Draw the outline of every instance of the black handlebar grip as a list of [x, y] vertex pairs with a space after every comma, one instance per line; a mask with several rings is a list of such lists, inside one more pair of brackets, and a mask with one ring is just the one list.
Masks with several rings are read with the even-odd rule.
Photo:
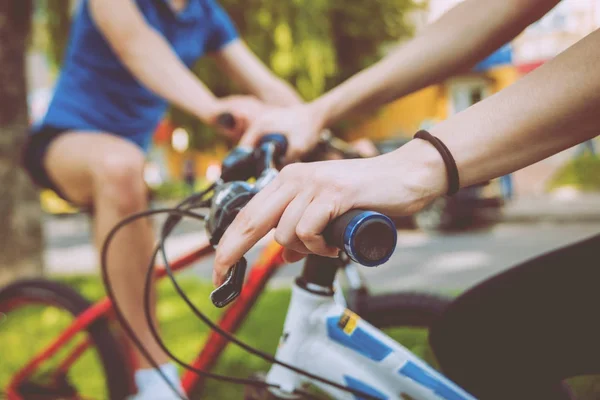
[[323, 234], [327, 243], [344, 251], [354, 261], [365, 266], [371, 267], [380, 265], [388, 261], [395, 249], [397, 240], [397, 233], [395, 225], [389, 217], [377, 212], [361, 210], [351, 210], [331, 222]]
[[236, 126], [236, 121], [234, 116], [230, 113], [222, 113], [218, 115], [216, 120], [217, 124], [223, 128], [230, 130], [234, 129]]

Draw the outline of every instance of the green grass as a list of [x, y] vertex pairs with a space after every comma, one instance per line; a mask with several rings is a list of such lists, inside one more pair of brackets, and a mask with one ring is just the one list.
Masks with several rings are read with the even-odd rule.
[[208, 185], [207, 181], [202, 177], [198, 177], [195, 184], [194, 190], [191, 190], [189, 186], [184, 181], [178, 180], [167, 181], [158, 186], [151, 189], [152, 194], [154, 199], [157, 200], [167, 201], [174, 200], [178, 201], [186, 197], [195, 192], [205, 189]]
[[567, 186], [573, 187], [582, 191], [600, 191], [600, 157], [585, 152], [583, 155], [573, 159], [558, 170], [548, 183], [548, 189], [551, 190]]
[[[0, 388], [6, 387], [7, 380], [24, 361], [30, 358], [69, 323], [70, 317], [51, 308], [28, 308], [17, 314], [11, 313], [0, 326]], [[173, 291], [167, 281], [159, 285], [159, 301], [158, 312], [165, 341], [175, 354], [187, 361], [191, 361], [202, 346], [209, 330], [197, 320]], [[264, 351], [275, 352], [291, 292], [287, 290], [269, 290], [258, 302], [238, 335], [244, 341]], [[246, 377], [257, 371], [268, 371], [267, 363], [230, 345], [220, 360], [215, 372], [231, 376]], [[83, 394], [95, 399], [105, 398], [96, 355], [91, 351], [76, 364], [70, 379], [83, 388]], [[426, 331], [415, 329], [393, 329], [386, 332], [406, 347], [427, 361], [436, 364], [428, 345]], [[209, 301], [210, 286], [193, 278], [183, 278], [181, 283], [196, 305], [213, 319], [217, 318], [220, 312]], [[201, 399], [241, 399], [243, 389], [239, 386], [210, 381]], [[95, 300], [103, 297], [103, 289], [98, 279], [74, 277], [62, 280], [74, 287], [89, 299]], [[600, 397], [600, 379], [579, 378], [574, 381], [581, 399], [595, 399]], [[54, 364], [48, 363], [44, 368], [50, 372]]]
[[[12, 373], [67, 326], [71, 319], [69, 315], [52, 308], [28, 307], [17, 313], [11, 313], [0, 327], [0, 388], [5, 387]], [[168, 282], [164, 282], [159, 285], [159, 300], [158, 313], [165, 341], [175, 354], [187, 361], [191, 361], [202, 346], [207, 336], [208, 330], [201, 322], [196, 319], [170, 287]], [[290, 297], [290, 290], [271, 290], [261, 297], [238, 335], [242, 340], [264, 351], [275, 353]], [[234, 346], [229, 346], [221, 358], [215, 372], [227, 375], [245, 378], [258, 371], [267, 371], [269, 367], [267, 363]], [[95, 352], [88, 352], [84, 358], [76, 364], [70, 377], [76, 385], [83, 387], [83, 394], [93, 398], [100, 399], [105, 397], [97, 359]], [[181, 284], [197, 306], [215, 320], [220, 313], [209, 301], [210, 286], [193, 278], [181, 279]], [[394, 330], [393, 336], [407, 344], [416, 353], [426, 357], [430, 354], [426, 342], [426, 333], [420, 330]], [[103, 296], [103, 289], [98, 279], [75, 277], [62, 280], [66, 283], [74, 287], [88, 299], [97, 300]], [[242, 388], [235, 385], [209, 381], [203, 399], [231, 399], [242, 398]], [[56, 363], [48, 362], [43, 369], [51, 372]]]

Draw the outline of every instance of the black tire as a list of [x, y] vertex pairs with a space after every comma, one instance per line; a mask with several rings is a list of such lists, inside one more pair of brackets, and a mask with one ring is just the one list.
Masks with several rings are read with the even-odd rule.
[[[74, 290], [67, 286], [59, 283], [41, 279], [33, 279], [19, 281], [0, 289], [0, 312], [8, 314], [10, 304], [32, 304], [46, 305], [59, 308], [70, 313], [75, 317], [90, 307], [91, 303]], [[122, 346], [111, 332], [107, 318], [102, 318], [89, 325], [86, 331], [93, 343], [101, 362], [106, 384], [106, 388], [111, 400], [124, 400], [130, 393], [130, 382], [131, 372], [128, 364], [121, 354]]]
[[422, 293], [409, 293], [399, 293], [370, 296], [365, 299], [358, 312], [361, 317], [380, 329], [402, 327], [414, 327], [429, 328], [434, 321], [438, 318], [450, 303], [451, 299], [437, 295]]

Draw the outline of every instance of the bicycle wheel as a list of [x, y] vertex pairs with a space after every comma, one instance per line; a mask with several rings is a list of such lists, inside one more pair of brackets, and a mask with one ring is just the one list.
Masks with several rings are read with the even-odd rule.
[[[121, 345], [110, 331], [108, 320], [101, 318], [76, 335], [71, 342], [53, 358], [43, 363], [38, 370], [18, 386], [17, 393], [24, 399], [78, 399], [82, 398], [122, 400], [130, 393], [131, 372], [120, 351]], [[0, 353], [3, 359], [0, 368], [0, 388], [7, 386], [14, 374], [65, 330], [74, 318], [90, 307], [91, 303], [71, 288], [62, 284], [41, 279], [19, 281], [0, 289]], [[66, 372], [61, 372], [60, 364], [83, 340], [89, 340], [91, 344], [74, 364], [70, 365]]]
[[450, 303], [451, 299], [433, 294], [406, 292], [408, 293], [399, 293], [370, 296], [365, 299], [358, 312], [364, 318], [372, 324], [381, 329], [385, 328], [406, 327], [415, 327], [428, 328], [442, 313]]

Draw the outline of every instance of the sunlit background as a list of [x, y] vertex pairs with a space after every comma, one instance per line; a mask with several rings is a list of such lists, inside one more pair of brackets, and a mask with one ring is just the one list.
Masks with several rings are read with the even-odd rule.
[[[293, 1], [266, 0], [251, 2], [240, 7], [238, 0], [220, 1], [233, 18], [249, 46], [278, 74], [293, 83], [306, 99], [312, 99], [378, 59], [392, 48], [408, 38], [456, 4], [459, 0], [384, 0], [370, 3], [368, 7], [358, 1], [337, 1], [315, 0]], [[336, 134], [350, 140], [365, 136], [377, 141], [393, 137], [408, 137], [420, 127], [428, 127], [509, 85], [562, 51], [600, 26], [600, 3], [596, 0], [564, 0], [540, 21], [532, 25], [512, 42], [481, 62], [473, 69], [399, 100], [374, 113], [357, 116], [336, 126]], [[193, 158], [197, 177], [207, 178], [207, 170], [225, 154], [230, 144], [221, 139], [215, 131], [181, 112], [172, 109], [157, 130], [149, 161], [153, 171], [160, 171], [160, 182], [173, 187], [173, 182], [181, 180], [186, 159]], [[29, 96], [32, 120], [42, 117], [49, 100], [68, 36], [69, 7], [65, 0], [36, 0], [34, 32], [28, 58]], [[514, 192], [524, 195], [544, 193], [555, 170], [561, 167], [573, 151], [569, 151], [513, 175]], [[199, 75], [218, 96], [233, 93], [236, 88], [207, 60], [201, 60], [196, 68]], [[152, 172], [152, 185], [157, 186], [157, 172]], [[77, 0], [71, 0], [72, 7], [76, 7]]]
[[[363, 270], [374, 292], [414, 290], [456, 295], [474, 284], [525, 259], [600, 231], [600, 163], [594, 139], [509, 175], [460, 192], [454, 199], [440, 198], [415, 216], [395, 220], [400, 230], [397, 250], [386, 268]], [[251, 49], [277, 74], [292, 84], [306, 100], [314, 99], [399, 46], [460, 1], [456, 0], [220, 0]], [[600, 26], [600, 0], [563, 0], [545, 17], [471, 69], [398, 100], [378, 110], [349, 117], [332, 128], [335, 135], [367, 151], [389, 152], [406, 143], [418, 129], [431, 127], [516, 82]], [[144, 175], [154, 205], [171, 205], [220, 176], [222, 159], [235, 144], [179, 109], [171, 109], [156, 128]], [[104, 294], [97, 272], [97, 254], [91, 244], [89, 216], [48, 190], [41, 191], [30, 211], [36, 225], [23, 231], [31, 237], [45, 237], [36, 272], [69, 284], [94, 301]], [[32, 32], [26, 53], [30, 125], [44, 117], [69, 36], [69, 22], [78, 0], [34, 0]], [[26, 349], [33, 354], [22, 334], [24, 329], [47, 341], [67, 325], [59, 314], [40, 309], [13, 321], [0, 313], [0, 389]], [[274, 348], [289, 295], [289, 287], [300, 267], [296, 264], [281, 271], [271, 283], [276, 289], [263, 299], [242, 335], [270, 352]], [[171, 290], [162, 286], [159, 313], [174, 347], [190, 357], [208, 333], [184, 308]], [[193, 70], [218, 97], [240, 92], [209, 59], [202, 59]], [[207, 308], [212, 259], [196, 265], [183, 281], [199, 303]], [[175, 233], [167, 249], [171, 256], [183, 254], [207, 239], [202, 227], [190, 224]], [[266, 367], [238, 351], [228, 352], [220, 368], [233, 374]], [[600, 381], [582, 381], [583, 400], [600, 398]], [[22, 274], [17, 265], [10, 272], [0, 271], [0, 285]], [[269, 236], [248, 254], [251, 261], [256, 259]], [[228, 398], [230, 388], [219, 388], [217, 398]], [[278, 325], [269, 336], [262, 333], [267, 324]], [[88, 358], [80, 374], [85, 378], [87, 365], [98, 365]], [[423, 335], [416, 347], [427, 347]], [[44, 214], [39, 217], [38, 197]], [[26, 226], [21, 214], [16, 220]], [[13, 198], [5, 193], [0, 201]]]

